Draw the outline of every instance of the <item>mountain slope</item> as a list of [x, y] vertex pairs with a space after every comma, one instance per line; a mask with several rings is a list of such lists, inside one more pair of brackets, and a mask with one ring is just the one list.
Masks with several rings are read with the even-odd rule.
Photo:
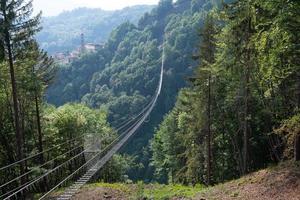
[[215, 186], [207, 189], [202, 192], [198, 195], [196, 199], [216, 199], [229, 200], [233, 199], [242, 200], [250, 200], [254, 199], [259, 200], [288, 200], [300, 200], [300, 163], [286, 162], [278, 165], [278, 166], [265, 169], [259, 171], [248, 175], [239, 179]]
[[300, 200], [300, 163], [284, 162], [275, 167], [271, 167], [255, 172], [251, 174], [235, 180], [211, 187], [206, 188], [202, 186], [198, 185], [191, 187], [176, 185], [165, 185], [153, 184], [145, 185], [140, 183], [136, 185], [132, 184], [117, 184], [97, 183], [88, 185], [79, 191], [73, 199], [81, 199], [86, 198], [98, 200], [113, 199], [119, 200], [130, 199], [149, 199], [162, 200], [166, 199], [179, 200], [241, 200], [292, 200]]
[[101, 9], [81, 8], [76, 9], [71, 11], [64, 12], [57, 16], [53, 17], [47, 17], [42, 19], [42, 31], [37, 35], [37, 39], [43, 49], [47, 50], [50, 53], [72, 50], [80, 44], [80, 34], [84, 32], [85, 36], [86, 42], [98, 43], [102, 43], [106, 41], [111, 31], [116, 27], [124, 22], [129, 21], [136, 24], [139, 18], [146, 12], [152, 9], [154, 6], [143, 5], [138, 6], [128, 7], [121, 10], [113, 11], [106, 11]]
[[142, 162], [141, 173], [136, 173], [136, 170], [131, 174], [133, 179], [143, 179], [148, 176], [151, 180], [152, 169], [148, 165], [150, 156], [144, 148], [152, 137], [155, 128], [161, 121], [166, 113], [173, 107], [178, 91], [187, 84], [185, 78], [189, 76], [197, 64], [192, 58], [198, 47], [199, 39], [198, 32], [202, 25], [207, 13], [214, 5], [209, 0], [198, 1], [190, 0], [178, 1], [174, 3], [170, 0], [163, 0], [150, 12], [145, 14], [139, 21], [137, 26], [128, 22], [121, 25], [113, 30], [104, 48], [94, 54], [84, 55], [80, 58], [69, 65], [61, 67], [56, 80], [54, 84], [49, 88], [47, 96], [48, 102], [57, 105], [61, 105], [67, 102], [82, 102], [92, 107], [97, 108], [101, 107], [109, 111], [109, 120], [113, 126], [129, 118], [142, 109], [151, 98], [154, 93], [158, 82], [162, 51], [161, 47], [165, 38], [165, 72], [162, 92], [158, 103], [147, 124], [146, 123], [133, 140], [134, 145], [127, 145], [126, 152], [137, 156], [137, 162]]

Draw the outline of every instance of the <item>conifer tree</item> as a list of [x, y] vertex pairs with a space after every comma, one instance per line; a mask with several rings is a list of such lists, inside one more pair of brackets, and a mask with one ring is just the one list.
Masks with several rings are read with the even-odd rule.
[[212, 66], [215, 61], [215, 52], [216, 46], [215, 41], [216, 29], [213, 18], [210, 13], [206, 19], [201, 35], [202, 40], [201, 42], [199, 59], [201, 63], [197, 71], [197, 79], [194, 84], [200, 86], [200, 90], [204, 90], [202, 94], [205, 94], [204, 98], [206, 102], [206, 114], [205, 119], [206, 117], [206, 144], [207, 148], [206, 163], [206, 167], [207, 173], [206, 182], [209, 186], [211, 184], [212, 158], [212, 146], [211, 148], [212, 140], [212, 130], [211, 132], [212, 120], [211, 112], [212, 106], [212, 82], [213, 84], [212, 75]]
[[232, 78], [236, 75], [239, 80], [241, 88], [239, 88], [241, 94], [240, 111], [241, 120], [240, 128], [243, 133], [242, 144], [243, 144], [240, 162], [241, 173], [244, 174], [248, 172], [249, 168], [249, 147], [251, 120], [251, 111], [250, 109], [251, 105], [252, 91], [251, 86], [254, 80], [250, 79], [253, 77], [255, 66], [255, 54], [253, 45], [251, 42], [251, 38], [253, 35], [255, 30], [253, 24], [254, 24], [253, 13], [253, 8], [251, 0], [242, 0], [226, 5], [225, 12], [227, 16], [228, 24], [226, 29], [227, 31], [227, 35], [223, 42], [227, 45], [227, 49], [230, 54], [226, 54], [227, 58], [231, 63], [229, 67], [231, 68]]
[[[43, 94], [45, 90], [52, 81], [56, 73], [56, 68], [51, 57], [48, 57], [47, 53], [42, 50], [40, 50], [38, 45], [35, 41], [28, 47], [28, 51], [25, 53], [25, 57], [32, 59], [31, 74], [30, 78], [32, 86], [30, 91], [32, 95], [33, 101], [35, 105], [35, 111], [36, 125], [38, 136], [38, 148], [39, 152], [43, 152], [43, 140], [41, 122], [40, 110], [41, 99]], [[44, 162], [43, 153], [40, 156], [40, 163]]]

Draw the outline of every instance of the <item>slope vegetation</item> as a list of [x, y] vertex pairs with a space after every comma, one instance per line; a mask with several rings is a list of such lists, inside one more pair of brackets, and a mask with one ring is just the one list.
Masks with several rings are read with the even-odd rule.
[[226, 200], [233, 199], [248, 200], [252, 199], [261, 200], [300, 200], [300, 163], [294, 164], [290, 162], [286, 162], [279, 165], [279, 166], [267, 168], [251, 174], [236, 180], [210, 188], [202, 192], [198, 195], [196, 199], [221, 199]]
[[300, 163], [285, 162], [274, 167], [270, 167], [248, 175], [238, 179], [208, 188], [198, 185], [194, 187], [190, 187], [178, 185], [163, 185], [155, 184], [143, 185], [142, 183], [136, 184], [116, 184], [99, 183], [91, 184], [82, 189], [73, 199], [91, 199], [98, 200], [113, 199], [117, 200], [132, 199], [147, 199], [164, 200], [168, 199], [177, 200], [179, 199], [184, 200], [245, 200], [251, 199], [260, 200], [300, 200]]

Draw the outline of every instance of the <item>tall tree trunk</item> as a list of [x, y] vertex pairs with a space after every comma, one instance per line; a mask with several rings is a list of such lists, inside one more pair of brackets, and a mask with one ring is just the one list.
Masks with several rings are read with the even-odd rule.
[[[36, 89], [34, 94], [35, 96], [36, 118], [37, 125], [38, 137], [38, 145], [39, 153], [41, 153], [39, 157], [39, 163], [42, 165], [44, 162], [44, 154], [42, 153], [43, 151], [43, 137], [41, 127], [40, 111], [39, 102], [39, 98], [37, 92], [37, 90]], [[49, 190], [48, 179], [49, 178], [45, 177], [42, 182], [43, 184], [41, 186], [42, 191], [47, 191]]]
[[245, 80], [246, 87], [245, 90], [245, 99], [244, 116], [245, 114], [243, 133], [244, 131], [243, 138], [243, 173], [244, 175], [247, 171], [248, 167], [248, 157], [249, 151], [248, 153], [249, 143], [249, 132], [248, 128], [249, 124], [249, 66], [247, 66]]
[[243, 174], [247, 173], [249, 168], [248, 164], [249, 156], [249, 107], [250, 85], [250, 77], [251, 57], [251, 53], [250, 40], [251, 36], [250, 35], [252, 30], [251, 26], [250, 7], [248, 9], [248, 14], [246, 38], [245, 38], [247, 45], [245, 55], [246, 53], [245, 68], [245, 93], [244, 97], [245, 101], [244, 110], [244, 114], [243, 143], [243, 170], [242, 168]]
[[225, 149], [226, 151], [225, 146], [225, 128], [222, 132], [222, 142], [223, 150], [224, 152], [223, 151], [222, 162], [222, 183], [224, 183], [224, 178], [225, 164], [225, 154], [224, 156]]
[[[12, 89], [13, 104], [14, 110], [14, 116], [15, 130], [17, 146], [17, 154], [18, 160], [22, 160], [24, 158], [23, 147], [23, 132], [22, 132], [20, 124], [19, 107], [17, 92], [17, 88], [16, 83], [14, 66], [11, 46], [10, 35], [8, 30], [5, 30], [5, 37], [6, 45], [8, 53], [9, 64], [11, 81]], [[24, 162], [20, 162], [20, 171], [23, 175], [25, 171]], [[26, 179], [24, 177], [21, 179], [21, 183], [25, 183]], [[5, 14], [4, 16], [4, 20], [7, 21], [6, 16]]]
[[208, 133], [207, 131], [207, 184], [210, 185], [211, 183], [211, 75], [209, 75], [208, 82], [208, 97], [207, 114], [207, 121], [208, 119], [207, 126], [208, 126], [207, 129]]
[[41, 128], [40, 112], [39, 103], [39, 99], [36, 91], [35, 93], [35, 98], [36, 114], [37, 129], [38, 133], [38, 139], [39, 145], [38, 143], [39, 152], [41, 153], [39, 158], [40, 164], [43, 164], [44, 162], [44, 156], [42, 152], [43, 152], [43, 140], [42, 140], [43, 138]]

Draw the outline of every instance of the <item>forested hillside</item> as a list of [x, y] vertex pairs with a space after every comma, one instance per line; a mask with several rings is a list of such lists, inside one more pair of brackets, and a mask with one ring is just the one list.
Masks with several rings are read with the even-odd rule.
[[66, 11], [54, 17], [46, 17], [42, 18], [41, 25], [44, 28], [38, 33], [36, 37], [42, 49], [46, 50], [49, 54], [60, 52], [71, 51], [80, 46], [81, 42], [80, 34], [84, 32], [86, 42], [95, 43], [104, 43], [108, 38], [112, 30], [121, 24], [127, 21], [136, 24], [144, 13], [151, 10], [154, 6], [144, 5], [138, 6], [128, 7], [121, 10], [113, 11], [107, 11], [100, 9], [80, 8], [70, 11]]
[[[121, 25], [112, 32], [104, 48], [100, 50], [95, 54], [84, 55], [79, 59], [67, 66], [62, 66], [58, 73], [58, 77], [47, 93], [47, 101], [56, 105], [61, 105], [67, 102], [82, 102], [93, 108], [97, 108], [101, 107], [107, 109], [109, 113], [109, 121], [114, 125], [136, 113], [149, 101], [155, 90], [158, 80], [162, 53], [161, 46], [165, 40], [166, 55], [165, 66], [165, 76], [163, 86], [163, 92], [158, 105], [149, 122], [143, 129], [134, 141], [135, 145], [128, 147], [134, 155], [138, 152], [140, 159], [142, 148], [148, 144], [148, 140], [152, 137], [154, 128], [160, 121], [165, 113], [171, 109], [175, 102], [175, 98], [180, 88], [186, 85], [185, 79], [191, 74], [196, 64], [192, 57], [197, 50], [199, 39], [198, 35], [208, 11], [217, 5], [210, 1], [193, 1], [191, 0], [179, 1], [173, 4], [171, 0], [164, 0], [159, 3], [158, 7], [147, 13], [140, 19], [137, 25], [128, 22]], [[148, 156], [143, 162], [147, 165]]]
[[299, 17], [300, 1], [295, 1], [251, 0], [245, 1], [241, 0], [223, 6], [222, 10], [209, 13], [200, 34], [202, 39], [199, 45], [199, 53], [195, 56], [199, 63], [193, 74], [188, 79], [191, 86], [181, 90], [178, 96], [176, 105], [160, 125], [151, 144], [151, 148], [153, 152], [152, 163], [155, 167], [156, 177], [161, 181], [177, 183], [194, 184], [200, 182], [209, 185], [232, 179], [283, 160], [289, 159], [300, 160], [299, 110], [300, 106], [299, 41]]

